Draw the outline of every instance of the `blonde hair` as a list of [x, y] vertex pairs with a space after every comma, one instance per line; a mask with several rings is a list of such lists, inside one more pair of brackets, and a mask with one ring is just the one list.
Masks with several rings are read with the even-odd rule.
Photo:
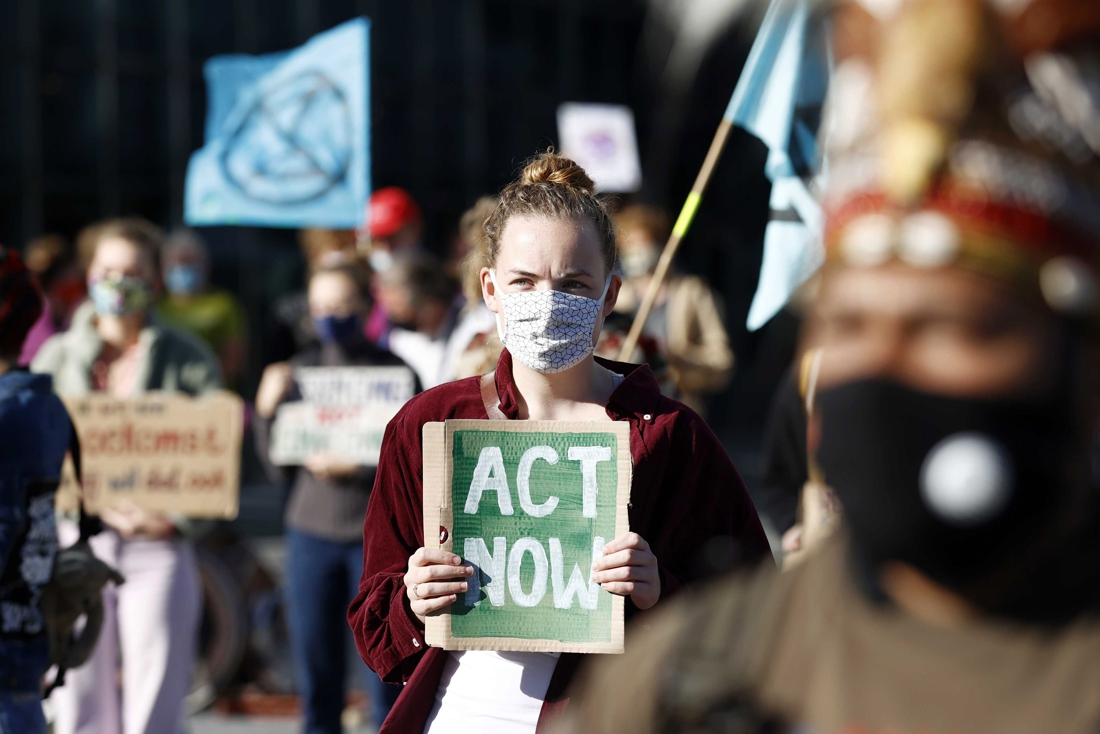
[[624, 208], [615, 214], [614, 221], [617, 232], [620, 236], [627, 232], [641, 232], [648, 236], [658, 247], [662, 247], [670, 235], [671, 229], [670, 220], [666, 214], [658, 208], [642, 204], [634, 204]]
[[617, 254], [615, 232], [610, 212], [603, 202], [595, 195], [595, 184], [580, 166], [572, 160], [554, 152], [552, 148], [530, 160], [524, 168], [518, 180], [508, 185], [501, 193], [499, 203], [484, 224], [487, 243], [486, 263], [491, 267], [495, 265], [500, 245], [500, 238], [507, 222], [512, 216], [540, 216], [571, 219], [592, 224], [599, 239], [605, 266], [609, 274], [614, 268]]
[[146, 256], [155, 273], [160, 274], [161, 254], [165, 239], [163, 230], [148, 220], [137, 216], [111, 219], [92, 225], [81, 232], [82, 244], [87, 249], [89, 265], [94, 258], [100, 244], [107, 239], [121, 239], [133, 245]]
[[461, 216], [458, 235], [470, 245], [470, 250], [462, 264], [461, 280], [463, 293], [469, 304], [476, 304], [482, 300], [480, 273], [483, 267], [489, 267], [489, 244], [485, 232], [486, 221], [492, 215], [499, 203], [499, 197], [483, 196]]

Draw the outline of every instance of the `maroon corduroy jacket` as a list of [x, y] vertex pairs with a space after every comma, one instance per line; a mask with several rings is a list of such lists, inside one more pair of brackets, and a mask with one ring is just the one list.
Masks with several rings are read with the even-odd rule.
[[[730, 548], [724, 539], [732, 538], [743, 562], [754, 562], [769, 554], [768, 543], [742, 479], [714, 434], [699, 416], [682, 404], [663, 396], [649, 367], [600, 361], [604, 366], [626, 376], [609, 400], [606, 413], [614, 420], [630, 421], [630, 447], [634, 465], [629, 527], [648, 541], [658, 561], [662, 599], [669, 597], [704, 568], [704, 547]], [[423, 626], [409, 607], [403, 580], [409, 558], [423, 543], [422, 502], [422, 428], [425, 423], [450, 419], [487, 419], [479, 378], [474, 377], [439, 386], [412, 399], [387, 426], [380, 461], [364, 525], [364, 570], [358, 594], [349, 607], [348, 618], [361, 658], [386, 681], [407, 683], [382, 729], [382, 733], [421, 734], [435, 699], [447, 653], [440, 648], [426, 648]], [[563, 653], [553, 675], [539, 720], [539, 732], [565, 708], [568, 686], [583, 656]], [[501, 410], [508, 419], [516, 418], [517, 406], [510, 354], [503, 351], [494, 376]], [[626, 607], [628, 618], [636, 611], [628, 599]]]

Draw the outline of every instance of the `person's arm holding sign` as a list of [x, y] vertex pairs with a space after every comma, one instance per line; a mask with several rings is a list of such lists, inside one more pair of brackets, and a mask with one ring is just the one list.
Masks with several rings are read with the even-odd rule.
[[427, 615], [444, 609], [457, 599], [458, 595], [467, 591], [469, 582], [465, 579], [473, 575], [473, 568], [469, 565], [464, 565], [460, 556], [445, 550], [420, 547], [408, 560], [408, 570], [404, 576], [404, 581], [411, 610], [423, 623]]
[[[410, 560], [424, 544], [421, 508], [421, 469], [416, 464], [419, 458], [408, 455], [420, 447], [419, 426], [414, 417], [407, 416], [418, 404], [414, 400], [387, 425], [374, 485], [364, 524], [364, 573], [359, 585], [359, 593], [349, 607], [348, 616], [358, 650], [364, 662], [385, 681], [399, 683], [409, 679], [425, 649], [423, 615], [431, 611], [420, 603], [415, 610], [406, 576], [411, 570]], [[413, 581], [413, 585], [427, 581], [426, 576]]]
[[116, 530], [126, 539], [141, 537], [153, 540], [162, 540], [176, 535], [178, 520], [174, 521], [164, 514], [144, 509], [128, 501], [120, 501], [112, 506], [102, 508], [99, 513], [101, 520]]
[[271, 420], [274, 416], [277, 409], [289, 393], [293, 384], [293, 369], [289, 362], [280, 362], [268, 365], [264, 370], [257, 392], [255, 403], [257, 415], [264, 420]]
[[[280, 404], [288, 397], [294, 385], [293, 367], [289, 362], [270, 364], [264, 371], [256, 398], [256, 413], [263, 420], [269, 422], [273, 419]], [[303, 466], [321, 480], [339, 481], [356, 475], [361, 467], [327, 452], [320, 452], [312, 455], [304, 461]], [[268, 442], [266, 434], [263, 442], [265, 450]], [[269, 432], [270, 428], [265, 424], [264, 428]]]
[[[604, 554], [593, 562], [593, 580], [608, 592], [622, 596], [629, 596], [637, 608], [644, 610], [654, 606], [660, 597], [661, 585], [656, 558], [645, 539], [636, 533], [631, 532], [604, 545]], [[427, 615], [444, 609], [457, 600], [457, 595], [468, 590], [468, 579], [473, 573], [472, 566], [463, 565], [462, 557], [445, 550], [420, 547], [409, 559], [404, 581], [411, 608], [422, 623]]]
[[629, 597], [638, 609], [645, 610], [656, 604], [661, 594], [661, 582], [658, 570], [658, 560], [652, 551], [648, 542], [637, 533], [631, 532], [606, 544], [602, 556], [595, 559], [592, 566], [594, 571], [593, 580], [601, 584], [602, 588], [611, 593]]

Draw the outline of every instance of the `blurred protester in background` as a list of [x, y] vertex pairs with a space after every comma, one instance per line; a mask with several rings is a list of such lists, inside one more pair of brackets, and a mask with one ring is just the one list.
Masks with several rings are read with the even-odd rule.
[[54, 509], [54, 500], [72, 431], [67, 411], [53, 392], [50, 376], [30, 374], [16, 365], [24, 339], [43, 311], [43, 304], [31, 274], [14, 251], [0, 247], [0, 565], [0, 714], [0, 731], [24, 734], [46, 734], [41, 702], [42, 681], [50, 665], [50, 647], [41, 601], [44, 586], [49, 581], [57, 549]]
[[244, 312], [237, 298], [228, 291], [211, 287], [209, 283], [210, 261], [206, 244], [196, 232], [187, 228], [172, 233], [166, 240], [162, 255], [162, 272], [166, 294], [159, 302], [157, 312], [165, 324], [193, 333], [205, 342], [220, 360], [222, 373], [228, 387], [236, 387], [244, 367], [247, 345]]
[[[365, 339], [362, 326], [368, 310], [368, 275], [361, 267], [347, 264], [318, 269], [311, 274], [308, 288], [309, 308], [319, 342], [296, 355], [290, 362], [269, 365], [265, 370], [255, 399], [257, 450], [273, 481], [293, 486], [285, 516], [287, 548], [286, 600], [298, 688], [303, 704], [305, 734], [339, 734], [345, 702], [348, 630], [344, 621], [347, 606], [356, 593], [363, 566], [362, 527], [376, 468], [355, 465], [328, 454], [314, 454], [303, 467], [275, 467], [268, 461], [271, 425], [278, 407], [283, 401], [301, 399], [294, 382], [295, 367], [378, 366], [405, 366], [401, 360]], [[384, 682], [356, 661], [366, 683], [376, 726], [380, 726], [401, 688]]]
[[389, 315], [392, 326], [388, 339], [388, 348], [414, 369], [425, 390], [446, 381], [444, 360], [463, 305], [462, 297], [456, 294], [456, 284], [448, 277], [442, 264], [431, 256], [424, 255], [409, 259], [403, 259], [379, 276], [378, 299]]
[[73, 312], [86, 296], [85, 278], [69, 242], [59, 235], [45, 235], [30, 241], [24, 249], [24, 262], [28, 270], [36, 276], [43, 299], [43, 312], [27, 336], [19, 361], [19, 365], [28, 365], [43, 343], [52, 335], [67, 328]]
[[498, 197], [486, 195], [481, 197], [461, 215], [455, 235], [451, 240], [446, 267], [449, 276], [457, 282], [463, 282], [464, 275], [468, 270], [467, 266], [479, 245], [479, 241], [484, 235], [483, 226], [485, 220], [495, 206]]
[[442, 381], [448, 381], [487, 373], [492, 370], [503, 348], [497, 335], [495, 315], [485, 305], [481, 293], [481, 269], [487, 267], [488, 243], [484, 234], [484, 225], [499, 201], [498, 197], [484, 196], [462, 215], [449, 272], [453, 269], [452, 278], [459, 282], [465, 302], [443, 358]]
[[[416, 257], [424, 253], [423, 239], [423, 222], [420, 207], [407, 191], [399, 187], [386, 187], [374, 192], [371, 196], [364, 225], [359, 232], [360, 250], [367, 258], [372, 271], [377, 275], [384, 274], [400, 261]], [[379, 284], [376, 278], [374, 285], [375, 303], [370, 315], [366, 329], [368, 339], [386, 346], [390, 325], [389, 317], [384, 300], [377, 295]]]
[[[655, 339], [668, 363], [669, 375], [676, 389], [675, 397], [702, 414], [705, 410], [705, 396], [723, 388], [732, 376], [734, 361], [723, 319], [721, 299], [701, 278], [682, 274], [672, 269], [663, 283], [643, 331]], [[663, 212], [649, 206], [633, 205], [625, 208], [615, 216], [624, 284], [616, 309], [632, 316], [637, 312], [670, 232], [669, 221]]]
[[[93, 656], [85, 666], [70, 673], [65, 686], [53, 693], [57, 714], [55, 734], [176, 734], [184, 730], [184, 701], [191, 679], [201, 612], [201, 592], [191, 538], [203, 525], [180, 517], [148, 512], [130, 504], [102, 510], [100, 517], [109, 529], [90, 540], [96, 555], [121, 572], [128, 582], [104, 590], [105, 623]], [[154, 390], [198, 395], [221, 388], [218, 364], [210, 350], [195, 336], [164, 326], [154, 314], [159, 285], [162, 232], [144, 219], [110, 220], [94, 227], [88, 273], [89, 300], [76, 311], [70, 329], [47, 340], [32, 364], [33, 371], [52, 375], [56, 392], [63, 396], [81, 396], [97, 390], [123, 399]], [[78, 533], [75, 521], [62, 521], [58, 530], [63, 543], [74, 541]]]
[[[317, 339], [309, 312], [307, 291], [303, 289], [282, 295], [273, 303], [274, 327], [265, 339], [264, 360], [267, 364], [285, 362], [298, 353], [310, 347]], [[358, 262], [356, 233], [352, 230], [335, 230], [316, 228], [299, 230], [298, 241], [307, 270], [307, 275], [318, 270]]]
[[1095, 135], [1099, 101], [1100, 2], [1004, 4], [953, 0], [909, 0], [887, 15], [878, 4], [843, 2], [832, 17], [837, 61], [825, 127], [829, 181], [824, 193], [826, 264], [804, 342], [823, 349], [815, 393], [810, 400], [810, 454], [841, 503], [844, 525], [789, 571], [728, 581], [638, 631], [624, 657], [604, 661], [579, 700], [571, 732], [945, 732], [1038, 734], [1100, 731], [1100, 490], [1090, 456], [1100, 421], [1100, 144]]

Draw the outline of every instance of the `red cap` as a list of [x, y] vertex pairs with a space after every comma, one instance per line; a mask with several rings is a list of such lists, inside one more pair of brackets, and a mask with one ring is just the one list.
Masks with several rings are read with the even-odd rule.
[[369, 205], [369, 224], [371, 237], [378, 238], [390, 237], [405, 226], [420, 219], [420, 210], [415, 201], [407, 191], [399, 187], [387, 187], [372, 193]]

